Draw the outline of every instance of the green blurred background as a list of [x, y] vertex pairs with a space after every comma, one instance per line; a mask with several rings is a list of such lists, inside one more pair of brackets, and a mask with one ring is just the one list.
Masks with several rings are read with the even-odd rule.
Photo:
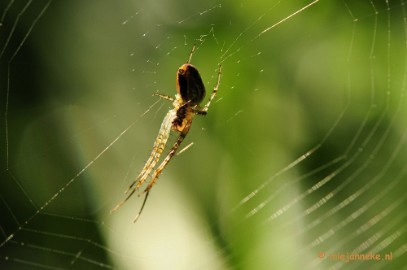
[[[1, 191], [1, 226], [0, 269], [374, 269], [400, 269], [407, 264], [406, 209], [406, 110], [407, 32], [404, 2], [368, 1], [320, 1], [290, 18], [290, 14], [306, 6], [311, 2], [227, 1], [193, 3], [189, 1], [63, 1], [5, 2], [0, 5], [3, 16], [0, 28], [1, 52], [1, 108], [3, 113]], [[163, 118], [172, 104], [152, 96], [156, 91], [169, 95], [175, 95], [175, 72], [186, 61], [193, 44], [198, 45], [191, 62], [199, 69], [209, 95], [216, 80], [218, 63], [222, 63], [222, 77], [219, 92], [206, 117], [196, 117], [183, 146], [194, 144], [170, 162], [152, 191], [143, 214], [136, 224], [132, 223], [143, 198], [134, 197], [113, 215], [109, 211], [124, 197], [123, 192], [138, 173], [147, 159]], [[329, 258], [329, 254], [369, 253], [393, 255], [392, 260], [379, 262], [363, 260], [348, 262]]]

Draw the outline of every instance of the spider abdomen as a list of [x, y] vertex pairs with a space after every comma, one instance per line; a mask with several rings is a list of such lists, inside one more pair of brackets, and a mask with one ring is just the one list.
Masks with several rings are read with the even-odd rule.
[[188, 102], [192, 105], [197, 105], [204, 99], [205, 95], [205, 88], [203, 82], [199, 73], [197, 69], [192, 65], [188, 64], [184, 64], [178, 69], [177, 76], [177, 91], [180, 96], [184, 102]]

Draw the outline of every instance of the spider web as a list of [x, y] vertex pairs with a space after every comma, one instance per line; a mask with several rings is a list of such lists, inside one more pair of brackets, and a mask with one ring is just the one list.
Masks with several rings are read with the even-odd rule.
[[[304, 1], [300, 3], [260, 1], [193, 3], [188, 2], [72, 1], [3, 1], [0, 5], [0, 44], [2, 124], [0, 210], [0, 269], [402, 269], [406, 264], [407, 239], [406, 184], [406, 148], [407, 18], [404, 1]], [[136, 224], [132, 222], [143, 199], [134, 197], [115, 213], [109, 211], [124, 197], [123, 192], [138, 173], [147, 159], [162, 119], [172, 104], [151, 96], [154, 92], [175, 95], [175, 72], [187, 59], [194, 43], [197, 47], [191, 62], [199, 69], [209, 94], [216, 81], [218, 63], [222, 63], [222, 77], [219, 92], [205, 117], [196, 117], [182, 147], [188, 148], [173, 158], [152, 190], [144, 212]]]

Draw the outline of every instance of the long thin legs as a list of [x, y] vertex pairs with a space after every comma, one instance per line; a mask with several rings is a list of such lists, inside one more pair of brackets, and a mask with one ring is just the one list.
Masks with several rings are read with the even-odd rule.
[[[169, 111], [164, 119], [159, 132], [155, 141], [152, 152], [150, 156], [142, 170], [135, 180], [134, 180], [125, 192], [126, 198], [114, 207], [111, 211], [112, 212], [116, 211], [119, 208], [125, 203], [146, 180], [158, 162], [168, 140], [172, 127], [172, 123], [176, 116], [176, 112], [174, 109]], [[146, 203], [144, 201], [143, 205]]]
[[218, 72], [217, 80], [212, 92], [207, 102], [203, 108], [196, 110], [196, 114], [197, 113], [201, 115], [206, 115], [210, 105], [212, 101], [216, 95], [220, 84], [221, 74], [221, 65], [219, 65]]
[[[168, 154], [162, 162], [157, 169], [155, 169], [151, 179], [148, 185], [143, 192], [145, 193], [145, 196], [141, 207], [138, 213], [133, 222], [136, 222], [141, 214], [143, 210], [147, 200], [149, 193], [159, 176], [162, 172], [171, 159], [175, 154], [182, 142], [186, 136], [190, 128], [192, 122], [188, 122], [181, 133]], [[131, 196], [138, 188], [141, 184], [138, 183], [136, 187], [134, 188], [129, 196]]]

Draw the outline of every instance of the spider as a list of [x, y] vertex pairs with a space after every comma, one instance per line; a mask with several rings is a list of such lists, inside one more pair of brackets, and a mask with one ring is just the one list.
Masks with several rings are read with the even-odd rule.
[[[192, 56], [195, 50], [194, 45], [189, 56], [188, 61], [179, 68], [176, 75], [176, 84], [177, 94], [173, 97], [156, 93], [153, 95], [167, 100], [172, 101], [173, 109], [169, 110], [162, 123], [157, 137], [154, 143], [152, 151], [142, 170], [125, 192], [126, 198], [119, 203], [111, 212], [115, 211], [127, 201], [145, 182], [147, 178], [151, 175], [151, 179], [142, 193], [146, 193], [140, 209], [134, 220], [136, 222], [143, 210], [149, 194], [153, 186], [165, 167], [176, 153], [179, 147], [189, 131], [195, 115], [206, 115], [210, 105], [217, 93], [221, 77], [221, 65], [219, 65], [217, 79], [211, 95], [206, 104], [202, 107], [199, 105], [203, 100], [205, 96], [205, 88], [198, 70], [190, 63]], [[156, 166], [165, 147], [171, 131], [179, 133], [178, 138], [166, 156], [158, 167]]]

